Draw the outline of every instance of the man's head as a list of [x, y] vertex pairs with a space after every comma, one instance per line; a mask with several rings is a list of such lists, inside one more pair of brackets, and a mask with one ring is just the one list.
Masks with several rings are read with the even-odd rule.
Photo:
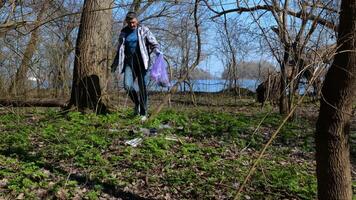
[[138, 25], [138, 23], [137, 14], [134, 12], [128, 12], [126, 16], [125, 20], [127, 24], [130, 29], [136, 29]]

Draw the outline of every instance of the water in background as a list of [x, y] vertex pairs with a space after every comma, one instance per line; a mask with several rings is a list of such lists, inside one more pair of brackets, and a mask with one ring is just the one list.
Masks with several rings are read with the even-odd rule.
[[[215, 80], [192, 80], [191, 82], [193, 86], [193, 91], [196, 92], [219, 92], [225, 89], [227, 89], [228, 85], [228, 80], [217, 79]], [[258, 80], [244, 79], [240, 80], [238, 80], [238, 84], [240, 88], [244, 88], [249, 90], [253, 92], [255, 92], [259, 82]], [[150, 83], [149, 86], [149, 90], [152, 91], [168, 91], [168, 88], [163, 88], [154, 83]], [[179, 88], [178, 91], [190, 91], [189, 86], [188, 84], [183, 85], [185, 84], [182, 83]], [[175, 81], [171, 81], [172, 85], [173, 85], [177, 82]]]
[[[214, 80], [192, 80], [194, 93], [195, 92], [219, 92], [225, 89], [227, 89], [228, 84], [227, 80], [220, 79], [216, 79]], [[253, 92], [255, 92], [257, 87], [260, 82], [261, 81], [249, 79], [242, 79], [237, 81], [240, 88], [248, 89], [249, 90]], [[38, 82], [33, 80], [29, 80], [31, 84], [30, 84], [32, 88], [36, 88], [37, 87], [42, 89], [46, 89], [49, 88], [49, 84], [47, 80], [40, 82]], [[152, 81], [150, 81], [148, 87], [149, 91], [168, 91], [168, 88], [163, 88], [159, 86]], [[304, 84], [300, 84], [298, 93], [301, 95], [305, 93], [307, 86]], [[185, 87], [183, 83], [179, 87], [178, 91], [190, 91], [189, 86], [190, 85], [185, 84]], [[117, 83], [114, 84], [117, 84], [120, 89], [123, 89], [123, 84], [122, 80]], [[313, 94], [314, 87], [313, 89], [312, 85], [308, 90], [309, 93]], [[138, 91], [138, 86], [136, 82], [134, 88]], [[172, 85], [173, 85], [177, 82], [174, 80], [175, 81], [171, 81]], [[71, 82], [69, 84], [71, 87]]]
[[[196, 92], [219, 92], [225, 89], [227, 89], [228, 85], [228, 81], [226, 80], [220, 79], [216, 79], [214, 80], [192, 80], [191, 82], [193, 86], [193, 91]], [[261, 81], [249, 79], [242, 79], [237, 81], [240, 88], [244, 88], [249, 90], [253, 92], [255, 92], [257, 87], [260, 82]], [[149, 92], [150, 91], [168, 91], [169, 88], [163, 88], [159, 86], [152, 81], [150, 81], [148, 85]], [[32, 88], [34, 88], [38, 87], [42, 89], [45, 88], [49, 88], [49, 84], [48, 81], [44, 81], [40, 83], [37, 83], [37, 81], [30, 80]], [[178, 91], [190, 91], [188, 83], [184, 85], [183, 83], [179, 86]], [[121, 79], [117, 84], [119, 88], [123, 89], [123, 83]], [[173, 86], [177, 81], [173, 80], [171, 83]], [[135, 89], [138, 90], [138, 86], [136, 82], [135, 85]]]

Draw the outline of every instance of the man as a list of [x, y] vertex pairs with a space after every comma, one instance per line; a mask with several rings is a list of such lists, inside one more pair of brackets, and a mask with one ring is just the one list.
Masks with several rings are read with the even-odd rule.
[[[149, 54], [153, 51], [156, 55], [160, 55], [159, 45], [156, 39], [149, 29], [139, 23], [135, 12], [128, 12], [125, 19], [127, 26], [122, 29], [119, 38], [118, 50], [111, 68], [112, 73], [116, 71], [117, 66], [122, 69], [121, 73], [124, 73], [124, 87], [130, 98], [135, 103], [134, 113], [141, 116], [143, 121], [147, 119], [148, 97], [146, 85], [148, 82], [149, 75], [148, 71], [149, 65]], [[134, 80], [138, 79], [139, 92], [136, 91], [134, 87]]]

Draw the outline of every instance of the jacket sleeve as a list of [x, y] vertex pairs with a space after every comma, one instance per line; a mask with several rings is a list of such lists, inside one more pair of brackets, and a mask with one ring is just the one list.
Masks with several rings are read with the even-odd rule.
[[145, 26], [146, 30], [146, 40], [148, 44], [148, 46], [151, 52], [153, 52], [157, 54], [157, 53], [161, 53], [160, 48], [160, 46], [152, 32], [146, 27]]
[[122, 30], [119, 37], [119, 41], [118, 48], [116, 54], [116, 55], [110, 68], [111, 68], [111, 71], [112, 73], [116, 71], [119, 61], [120, 57], [119, 59], [120, 55], [120, 50], [122, 43], [123, 45], [124, 36], [125, 38], [125, 34]]

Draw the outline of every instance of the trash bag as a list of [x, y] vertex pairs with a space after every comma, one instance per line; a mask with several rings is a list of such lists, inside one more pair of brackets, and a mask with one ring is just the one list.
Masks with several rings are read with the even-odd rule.
[[170, 80], [169, 82], [168, 74], [166, 69], [166, 65], [164, 59], [163, 54], [159, 54], [156, 58], [156, 59], [154, 63], [150, 72], [150, 75], [151, 79], [155, 81], [159, 86], [164, 87], [170, 87], [171, 85]]

